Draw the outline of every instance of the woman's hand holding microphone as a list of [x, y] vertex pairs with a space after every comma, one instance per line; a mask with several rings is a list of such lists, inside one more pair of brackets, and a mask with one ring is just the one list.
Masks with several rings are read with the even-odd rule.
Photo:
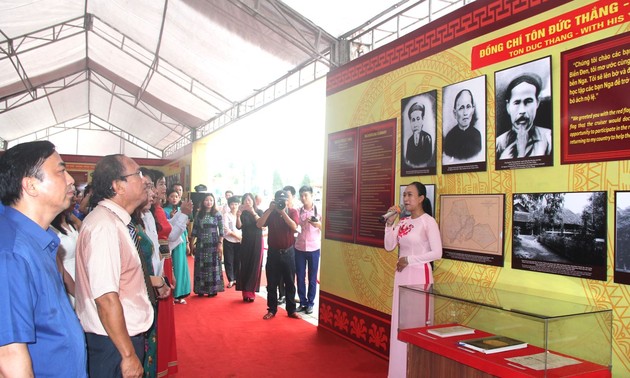
[[383, 220], [386, 222], [387, 226], [391, 226], [399, 215], [401, 211], [399, 206], [397, 205], [393, 205], [393, 206], [389, 208], [387, 213], [382, 216]]

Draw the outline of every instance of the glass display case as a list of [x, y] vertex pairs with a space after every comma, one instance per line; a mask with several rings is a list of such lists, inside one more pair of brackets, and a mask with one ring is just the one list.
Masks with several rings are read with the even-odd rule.
[[[401, 286], [399, 302], [399, 339], [484, 371], [483, 367], [495, 364], [501, 373], [491, 369], [494, 376], [568, 376], [577, 373], [587, 373], [581, 376], [610, 376], [612, 357], [612, 310], [520, 292], [498, 288], [489, 288], [463, 283], [441, 283], [437, 284]], [[469, 349], [463, 341], [497, 335], [525, 342], [526, 347], [496, 353]], [[460, 334], [448, 334], [449, 327], [462, 326], [475, 330], [469, 334], [461, 334], [461, 328], [452, 328]], [[506, 371], [500, 370], [502, 364]]]

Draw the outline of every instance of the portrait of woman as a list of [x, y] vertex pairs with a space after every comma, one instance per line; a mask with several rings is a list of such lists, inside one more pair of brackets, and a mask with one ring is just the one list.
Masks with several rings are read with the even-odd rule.
[[486, 114], [485, 75], [445, 87], [444, 86], [442, 98], [443, 102], [442, 132], [443, 138], [442, 169], [443, 173], [456, 173], [476, 171], [482, 171], [486, 169], [485, 137], [486, 133]]

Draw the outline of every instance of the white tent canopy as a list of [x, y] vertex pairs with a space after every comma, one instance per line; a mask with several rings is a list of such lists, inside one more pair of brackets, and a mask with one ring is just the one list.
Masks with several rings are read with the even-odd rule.
[[[315, 67], [309, 78], [297, 81], [312, 81], [340, 63], [337, 52], [339, 39], [288, 6], [293, 3], [331, 27], [347, 31], [376, 14], [407, 2], [389, 0], [318, 2], [263, 0], [4, 0], [0, 3], [0, 138], [6, 148], [27, 140], [50, 139], [63, 154], [100, 155], [121, 151], [133, 157], [162, 158], [197, 138], [196, 131], [221, 116], [233, 121], [248, 111], [242, 101], [266, 88], [274, 81], [310, 64]], [[296, 89], [273, 87], [273, 98]]]

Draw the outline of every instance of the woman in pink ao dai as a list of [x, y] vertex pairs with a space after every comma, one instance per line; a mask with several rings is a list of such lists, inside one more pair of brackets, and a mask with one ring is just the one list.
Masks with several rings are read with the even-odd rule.
[[[407, 368], [407, 344], [398, 340], [399, 300], [399, 285], [408, 285], [429, 284], [434, 282], [430, 262], [440, 259], [442, 255], [442, 245], [440, 232], [436, 220], [432, 217], [431, 203], [426, 197], [426, 187], [418, 182], [413, 182], [406, 187], [403, 196], [405, 210], [411, 215], [394, 224], [397, 217], [397, 213], [387, 219], [385, 229], [384, 246], [387, 251], [393, 251], [398, 245], [399, 249], [399, 256], [394, 277], [394, 284], [391, 325], [390, 342], [389, 368], [388, 377], [393, 378], [405, 377]], [[426, 322], [430, 320], [431, 304], [416, 305], [411, 305], [409, 310], [418, 313], [419, 309]]]

